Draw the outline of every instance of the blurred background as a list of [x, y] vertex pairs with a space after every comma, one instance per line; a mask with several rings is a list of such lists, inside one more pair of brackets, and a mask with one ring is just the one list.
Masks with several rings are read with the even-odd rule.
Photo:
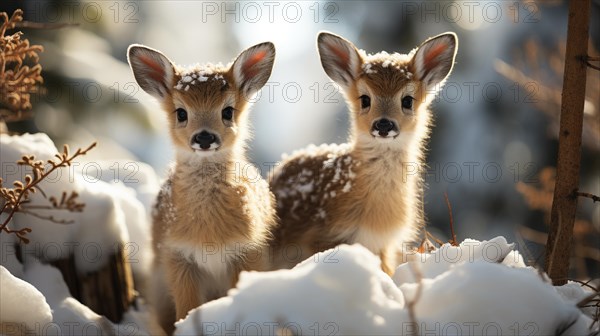
[[[541, 265], [552, 197], [567, 21], [567, 1], [347, 1], [339, 2], [305, 1], [276, 2], [164, 1], [1, 1], [0, 12], [12, 13], [15, 8], [23, 8], [25, 20], [51, 24], [42, 29], [22, 29], [32, 44], [42, 45], [45, 51], [39, 55], [44, 83], [42, 92], [32, 97], [32, 119], [7, 123], [11, 132], [47, 132], [56, 143], [84, 147], [96, 139], [100, 146], [85, 158], [91, 159], [144, 161], [163, 176], [173, 156], [164, 116], [157, 103], [136, 85], [126, 61], [126, 49], [133, 42], [159, 49], [180, 65], [231, 60], [242, 50], [258, 42], [273, 41], [278, 51], [272, 77], [258, 98], [252, 113], [254, 136], [250, 146], [252, 160], [267, 176], [269, 167], [284, 154], [312, 143], [341, 143], [347, 139], [348, 116], [343, 97], [321, 68], [316, 49], [316, 34], [323, 29], [343, 36], [368, 52], [388, 51], [406, 53], [429, 37], [447, 31], [455, 31], [459, 38], [458, 54], [454, 72], [432, 107], [435, 121], [427, 157], [425, 207], [429, 232], [441, 240], [449, 240], [449, 213], [443, 193], [448, 193], [457, 238], [489, 239], [499, 234], [516, 243], [530, 264]], [[581, 191], [600, 194], [600, 72], [589, 69], [585, 116]], [[575, 231], [574, 276], [598, 277], [600, 256], [600, 206], [581, 198]], [[590, 55], [600, 54], [600, 1], [593, 0], [592, 7]]]

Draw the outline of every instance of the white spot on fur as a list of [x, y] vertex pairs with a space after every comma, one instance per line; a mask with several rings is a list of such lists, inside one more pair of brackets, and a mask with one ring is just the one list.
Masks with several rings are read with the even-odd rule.
[[157, 199], [152, 209], [152, 216], [155, 217], [162, 215], [162, 220], [164, 220], [167, 228], [171, 222], [172, 223], [176, 221], [176, 214], [174, 206], [172, 202], [172, 187], [171, 183], [168, 179], [161, 187], [160, 194], [160, 204]]
[[372, 69], [372, 64], [370, 63], [365, 63], [362, 65], [362, 69], [364, 73], [368, 74], [372, 74], [377, 73], [377, 71]]
[[371, 133], [373, 136], [379, 139], [390, 139], [396, 137], [399, 133], [395, 131], [389, 131], [387, 136], [383, 137], [384, 136], [379, 135], [379, 131], [375, 130], [372, 130]]
[[346, 193], [350, 191], [352, 187], [352, 184], [350, 180], [348, 180], [344, 186], [342, 190], [342, 192]]
[[199, 144], [195, 143], [191, 145], [191, 148], [195, 150], [197, 152], [213, 152], [217, 150], [220, 146], [220, 145], [215, 142], [214, 142], [212, 143], [211, 143], [208, 149], [202, 149]]
[[195, 263], [202, 269], [213, 276], [213, 277], [222, 281], [228, 281], [227, 276], [228, 266], [241, 256], [241, 246], [235, 243], [231, 244], [201, 243], [198, 245], [191, 246], [179, 243], [167, 243], [169, 248], [179, 253], [190, 262]]

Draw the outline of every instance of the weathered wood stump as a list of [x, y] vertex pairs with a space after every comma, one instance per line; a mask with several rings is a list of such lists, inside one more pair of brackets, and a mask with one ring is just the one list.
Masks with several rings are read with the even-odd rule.
[[74, 257], [53, 262], [52, 265], [56, 267], [60, 270], [72, 296], [91, 309], [95, 312], [106, 317], [113, 322], [118, 323], [134, 301], [136, 294], [131, 268], [125, 257], [123, 248], [121, 245], [116, 251], [116, 253], [110, 256], [107, 264], [95, 272], [82, 274], [76, 269]]
[[[60, 271], [72, 297], [76, 299], [98, 314], [104, 316], [114, 323], [120, 322], [124, 314], [134, 302], [136, 295], [131, 268], [125, 256], [123, 246], [119, 245], [114, 254], [109, 257], [109, 261], [97, 271], [89, 273], [82, 273], [77, 270], [74, 255], [66, 259], [61, 259], [50, 263]], [[18, 244], [16, 247], [17, 257], [22, 263], [21, 253], [23, 252]]]

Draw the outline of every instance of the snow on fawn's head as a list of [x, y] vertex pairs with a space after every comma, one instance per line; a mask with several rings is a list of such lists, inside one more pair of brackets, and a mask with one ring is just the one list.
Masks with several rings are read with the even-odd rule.
[[271, 42], [265, 42], [246, 49], [230, 65], [214, 64], [196, 65], [190, 68], [182, 68], [175, 65], [159, 51], [140, 45], [129, 46], [128, 59], [136, 80], [142, 89], [157, 99], [167, 114], [171, 135], [179, 154], [187, 154], [202, 157], [218, 153], [226, 153], [236, 149], [242, 149], [247, 138], [247, 111], [250, 98], [265, 85], [270, 76], [275, 56], [275, 47]]
[[318, 48], [323, 68], [329, 77], [341, 86], [351, 111], [353, 124], [353, 141], [371, 146], [381, 144], [389, 146], [410, 147], [415, 134], [422, 135], [427, 133], [429, 115], [427, 107], [451, 71], [453, 66], [457, 48], [457, 36], [453, 33], [445, 33], [427, 40], [407, 55], [395, 53], [391, 54], [383, 52], [372, 55], [367, 54], [342, 37], [322, 31], [318, 37]]

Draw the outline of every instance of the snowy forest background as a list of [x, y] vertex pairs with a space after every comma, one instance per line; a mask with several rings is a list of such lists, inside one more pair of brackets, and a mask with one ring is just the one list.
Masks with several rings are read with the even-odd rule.
[[[146, 179], [164, 175], [173, 155], [163, 115], [155, 101], [137, 87], [126, 61], [126, 48], [132, 43], [141, 43], [162, 51], [178, 64], [230, 60], [247, 46], [270, 40], [277, 46], [277, 58], [271, 78], [252, 110], [254, 138], [250, 145], [251, 159], [265, 174], [282, 155], [312, 143], [345, 142], [349, 119], [343, 98], [321, 68], [316, 51], [316, 34], [323, 29], [342, 35], [367, 51], [408, 52], [427, 37], [454, 30], [459, 38], [457, 64], [433, 108], [436, 123], [428, 146], [425, 200], [427, 230], [442, 241], [450, 240], [449, 217], [444, 194], [449, 195], [458, 242], [468, 238], [484, 241], [501, 235], [514, 244], [528, 266], [542, 266], [553, 187], [553, 170], [556, 160], [558, 121], [567, 21], [567, 1], [466, 2], [432, 1], [362, 1], [274, 3], [273, 8], [263, 2], [137, 1], [111, 2], [79, 1], [3, 1], [0, 11], [10, 13], [21, 7], [26, 21], [75, 24], [56, 29], [22, 29], [31, 43], [45, 47], [41, 57], [44, 93], [32, 96], [32, 119], [7, 124], [11, 132], [47, 133], [58, 147], [65, 142], [73, 148], [84, 148], [97, 140], [97, 147], [79, 159], [81, 163], [101, 162], [101, 180]], [[582, 198], [575, 227], [571, 278], [592, 279], [600, 277], [600, 206]], [[589, 72], [584, 127], [583, 155], [580, 190], [598, 194], [600, 189], [600, 77], [597, 71]], [[600, 1], [591, 1], [590, 54], [597, 55], [600, 48]], [[151, 203], [151, 196], [141, 196], [143, 205]]]

